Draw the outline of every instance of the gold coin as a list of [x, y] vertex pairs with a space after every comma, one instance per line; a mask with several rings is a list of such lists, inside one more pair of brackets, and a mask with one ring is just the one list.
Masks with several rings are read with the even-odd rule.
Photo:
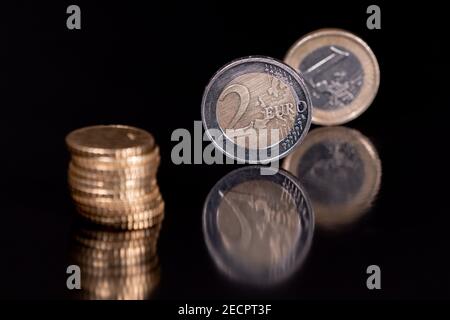
[[[139, 217], [143, 218], [151, 216], [156, 216], [162, 213], [164, 209], [164, 202], [161, 196], [158, 196], [156, 199], [144, 205], [139, 208], [125, 210], [122, 208], [106, 207], [106, 208], [98, 206], [88, 206], [80, 204], [76, 204], [78, 208], [83, 211], [84, 214], [93, 216], [98, 217], [112, 218], [116, 219], [121, 217], [125, 219], [133, 218], [138, 219]], [[143, 210], [137, 210], [135, 209], [146, 208]]]
[[[158, 237], [161, 228], [161, 224], [147, 229], [140, 230], [124, 231], [100, 230], [97, 228], [85, 228], [78, 230], [75, 237], [79, 242], [87, 241], [95, 243], [121, 243], [137, 241], [141, 241], [145, 242], [149, 241]], [[94, 245], [95, 248], [98, 245]]]
[[365, 213], [371, 206], [379, 190], [381, 178], [381, 163], [375, 148], [367, 137], [355, 130], [342, 127], [317, 128], [308, 134], [302, 145], [286, 158], [282, 167], [298, 177], [310, 196], [315, 214], [316, 225], [329, 229], [336, 229], [353, 223]]
[[152, 187], [156, 185], [156, 177], [149, 176], [144, 179], [140, 178], [119, 180], [114, 181], [89, 179], [81, 177], [73, 173], [69, 172], [68, 179], [69, 185], [76, 187], [91, 189], [103, 189], [111, 191], [120, 191], [133, 190], [141, 188]]
[[157, 186], [150, 192], [143, 195], [144, 196], [130, 198], [126, 199], [126, 200], [108, 197], [94, 197], [84, 194], [73, 192], [72, 197], [75, 203], [83, 205], [95, 207], [100, 208], [115, 208], [120, 209], [137, 208], [151, 203], [160, 196], [159, 188]]
[[118, 169], [118, 168], [107, 170], [104, 168], [94, 168], [96, 167], [89, 168], [85, 167], [81, 167], [74, 163], [70, 161], [69, 168], [69, 172], [81, 177], [89, 179], [98, 180], [120, 180], [137, 178], [141, 178], [147, 176], [155, 176], [157, 171], [158, 167], [157, 165], [153, 166], [131, 166]]
[[[130, 213], [114, 214], [107, 214], [100, 212], [86, 211], [85, 208], [78, 206], [80, 213], [85, 216], [92, 220], [101, 221], [113, 224], [118, 223], [122, 223], [122, 224], [130, 222], [146, 221], [157, 217], [163, 214], [165, 205], [163, 201], [160, 201], [155, 207], [146, 211]], [[153, 223], [150, 227], [154, 225]]]
[[126, 242], [126, 246], [123, 241], [100, 241], [92, 239], [86, 238], [77, 238], [77, 241], [86, 246], [92, 248], [99, 250], [121, 250], [128, 249], [137, 248], [141, 250], [145, 250], [156, 247], [157, 237], [153, 235], [153, 238], [134, 240], [130, 240]]
[[157, 173], [143, 176], [137, 176], [133, 178], [112, 178], [105, 176], [104, 178], [100, 178], [96, 179], [83, 176], [69, 169], [68, 180], [69, 185], [79, 186], [86, 188], [97, 188], [111, 190], [124, 190], [135, 189], [151, 185], [152, 186], [156, 184], [156, 174]]
[[118, 188], [114, 189], [96, 188], [92, 188], [71, 183], [70, 184], [70, 188], [73, 194], [76, 194], [83, 197], [89, 197], [114, 199], [126, 200], [130, 200], [143, 197], [151, 193], [155, 188], [156, 184], [156, 180], [151, 180], [151, 183], [146, 186], [142, 186], [138, 188], [134, 188], [120, 189]]
[[85, 212], [81, 210], [77, 211], [88, 220], [94, 223], [106, 226], [117, 229], [126, 230], [135, 230], [148, 228], [153, 226], [162, 222], [164, 217], [164, 212], [162, 208], [161, 214], [155, 215], [157, 216], [150, 215], [146, 217], [142, 218], [138, 215], [135, 219], [135, 216], [126, 216], [104, 217], [94, 216]]
[[338, 29], [322, 29], [308, 34], [297, 41], [289, 50], [284, 61], [302, 74], [310, 91], [313, 108], [312, 117], [312, 122], [321, 125], [335, 125], [345, 123], [354, 119], [363, 113], [371, 104], [376, 95], [379, 86], [380, 76], [379, 66], [376, 58], [369, 46], [361, 39], [352, 33]]
[[119, 215], [130, 215], [137, 214], [143, 212], [148, 212], [155, 211], [159, 207], [161, 202], [163, 202], [162, 198], [160, 195], [151, 201], [139, 203], [140, 204], [131, 205], [126, 202], [119, 204], [115, 206], [110, 206], [102, 204], [98, 205], [89, 205], [78, 203], [76, 203], [77, 207], [79, 208], [87, 214], [100, 215], [112, 216]]
[[81, 168], [93, 169], [100, 170], [112, 170], [131, 167], [136, 166], [145, 166], [147, 165], [153, 167], [158, 166], [160, 161], [159, 151], [159, 147], [155, 147], [154, 151], [150, 153], [142, 155], [135, 156], [131, 156], [121, 159], [117, 159], [110, 157], [89, 157], [74, 155], [72, 155], [71, 159], [74, 164]]
[[141, 129], [129, 126], [117, 125], [100, 125], [82, 128], [73, 131], [67, 135], [66, 140], [67, 145], [71, 153], [82, 156], [93, 156], [91, 157], [105, 156], [117, 158], [125, 158], [131, 156], [141, 155], [150, 152], [155, 146], [155, 142], [153, 136], [149, 133]]

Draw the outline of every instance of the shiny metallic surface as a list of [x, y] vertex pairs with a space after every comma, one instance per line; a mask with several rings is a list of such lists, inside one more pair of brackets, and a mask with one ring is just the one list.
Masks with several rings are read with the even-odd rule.
[[76, 155], [101, 157], [99, 156], [107, 156], [115, 158], [120, 158], [141, 155], [155, 148], [155, 142], [153, 136], [147, 132], [141, 129], [129, 126], [119, 125], [100, 125], [81, 128], [71, 132], [66, 138], [66, 142], [71, 152]]
[[158, 224], [163, 220], [165, 205], [158, 186], [156, 176], [160, 161], [159, 148], [156, 144], [151, 134], [141, 129], [119, 125], [97, 126], [78, 129], [72, 132], [67, 136], [66, 141], [72, 156], [68, 172], [68, 181], [71, 194], [77, 208], [78, 213], [87, 220], [94, 223], [112, 228], [126, 230], [134, 230], [148, 228]]
[[288, 157], [284, 160], [283, 168], [298, 177], [310, 196], [314, 210], [316, 226], [328, 229], [338, 229], [352, 224], [368, 211], [377, 195], [380, 187], [382, 173], [380, 160], [374, 146], [369, 139], [356, 130], [343, 127], [330, 127], [328, 128], [319, 128], [311, 131], [306, 138], [303, 145], [298, 148]]
[[[266, 161], [272, 161], [285, 156], [301, 141], [309, 129], [311, 118], [311, 103], [308, 91], [301, 76], [293, 69], [280, 61], [267, 57], [252, 56], [235, 60], [224, 66], [213, 76], [204, 92], [202, 103], [202, 119], [206, 132], [217, 148], [232, 159], [250, 163], [260, 163]], [[209, 130], [216, 130], [221, 133], [220, 137], [212, 137]], [[233, 146], [232, 150], [227, 150], [227, 144]], [[252, 158], [252, 154], [258, 155]]]
[[309, 251], [312, 239], [314, 227], [314, 217], [308, 197], [296, 179], [286, 172], [280, 171], [271, 175], [261, 175], [259, 166], [250, 166], [233, 171], [220, 180], [211, 190], [204, 204], [203, 221], [203, 229], [205, 240], [210, 254], [219, 269], [230, 277], [240, 282], [264, 286], [277, 284], [288, 278], [299, 269]]
[[377, 93], [380, 79], [380, 72], [377, 60], [371, 49], [363, 40], [349, 32], [338, 29], [322, 29], [310, 33], [298, 40], [289, 50], [284, 61], [302, 74], [310, 91], [313, 107], [312, 123], [323, 125], [335, 125], [345, 123], [354, 119], [363, 113], [371, 104]]
[[110, 229], [106, 229], [90, 224], [80, 224], [76, 229], [72, 238], [72, 247], [70, 252], [71, 262], [81, 268], [81, 290], [75, 290], [76, 297], [81, 299], [96, 300], [137, 300], [150, 298], [160, 281], [160, 267], [156, 247], [161, 225], [157, 224], [153, 227], [141, 230], [125, 231], [114, 231]]

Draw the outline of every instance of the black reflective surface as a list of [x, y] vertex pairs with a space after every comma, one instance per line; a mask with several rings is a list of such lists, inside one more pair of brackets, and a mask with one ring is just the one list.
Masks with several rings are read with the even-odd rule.
[[[446, 156], [449, 100], [445, 83], [440, 77], [447, 72], [449, 64], [444, 49], [445, 12], [437, 5], [422, 7], [382, 4], [382, 30], [366, 29], [367, 4], [315, 3], [286, 3], [285, 11], [306, 13], [299, 18], [277, 13], [265, 5], [241, 6], [239, 11], [245, 22], [239, 23], [234, 17], [237, 8], [230, 4], [185, 4], [181, 5], [133, 4], [82, 4], [82, 31], [68, 31], [65, 25], [67, 3], [43, 4], [36, 2], [8, 5], [9, 15], [3, 21], [6, 43], [0, 55], [2, 63], [2, 124], [1, 128], [2, 164], [2, 215], [0, 281], [2, 298], [60, 299], [73, 298], [66, 286], [66, 269], [71, 260], [72, 235], [77, 231], [66, 179], [69, 156], [64, 144], [65, 134], [78, 127], [96, 124], [119, 123], [137, 126], [152, 132], [160, 146], [161, 160], [158, 182], [166, 204], [166, 211], [157, 245], [160, 273], [159, 283], [151, 296], [156, 299], [247, 298], [289, 299], [330, 298], [450, 298], [449, 217], [447, 205], [448, 160]], [[171, 161], [171, 151], [176, 142], [171, 141], [171, 133], [178, 127], [194, 132], [193, 120], [200, 120], [200, 105], [204, 87], [217, 69], [234, 58], [254, 54], [268, 55], [281, 59], [293, 42], [306, 33], [322, 27], [340, 27], [361, 36], [372, 48], [380, 63], [381, 79], [379, 92], [372, 106], [361, 116], [346, 126], [358, 130], [369, 139], [377, 149], [382, 165], [382, 179], [379, 192], [370, 209], [350, 227], [342, 231], [316, 230], [309, 254], [301, 270], [278, 286], [264, 289], [251, 287], [232, 282], [217, 269], [208, 252], [202, 232], [202, 210], [207, 194], [219, 179], [238, 166], [232, 165], [174, 165]], [[382, 290], [370, 292], [366, 287], [366, 267], [373, 264], [380, 265]]]

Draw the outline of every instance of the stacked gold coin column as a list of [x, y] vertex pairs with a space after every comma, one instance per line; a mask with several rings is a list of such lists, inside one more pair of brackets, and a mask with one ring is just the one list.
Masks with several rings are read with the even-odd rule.
[[137, 128], [119, 125], [110, 125], [106, 126], [95, 126], [78, 129], [70, 133], [65, 139], [71, 155], [68, 173], [68, 179], [72, 197], [81, 215], [92, 222], [117, 229], [130, 230], [143, 229], [156, 225], [162, 221], [164, 213], [164, 203], [157, 184], [156, 175], [160, 160], [159, 149], [150, 133]]

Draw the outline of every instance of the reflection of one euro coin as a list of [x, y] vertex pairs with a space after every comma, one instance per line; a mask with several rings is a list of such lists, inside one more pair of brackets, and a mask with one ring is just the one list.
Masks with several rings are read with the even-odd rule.
[[289, 174], [281, 170], [273, 175], [260, 175], [261, 166], [250, 166], [233, 171], [220, 180], [209, 193], [204, 206], [203, 219], [203, 231], [208, 249], [213, 259], [221, 271], [236, 280], [258, 285], [269, 285], [277, 283], [287, 278], [296, 271], [304, 260], [309, 250], [312, 238], [314, 225], [313, 214], [309, 200], [296, 179]]
[[284, 161], [283, 168], [295, 175], [302, 183], [310, 196], [314, 210], [316, 224], [321, 227], [330, 228], [338, 228], [356, 221], [370, 208], [379, 190], [381, 178], [381, 163], [375, 148], [369, 140], [358, 131], [342, 127], [317, 128], [308, 134], [303, 144]]

